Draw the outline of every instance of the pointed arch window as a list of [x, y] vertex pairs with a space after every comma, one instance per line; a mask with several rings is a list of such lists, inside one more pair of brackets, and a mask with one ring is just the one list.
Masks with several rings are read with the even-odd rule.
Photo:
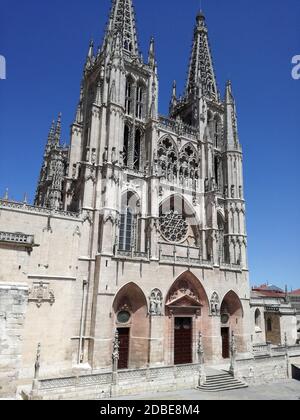
[[129, 78], [127, 78], [126, 82], [125, 101], [125, 111], [127, 115], [131, 115], [132, 111], [133, 99], [133, 84], [131, 79]]
[[256, 309], [255, 314], [255, 326], [261, 328], [261, 313], [259, 309]]
[[136, 118], [141, 119], [143, 118], [143, 111], [144, 106], [143, 102], [144, 94], [144, 90], [142, 85], [138, 85], [136, 91]]
[[215, 120], [214, 121], [214, 138], [215, 148], [219, 148], [221, 147], [222, 133], [222, 123], [219, 116], [216, 116]]
[[119, 250], [124, 251], [131, 251], [133, 240], [133, 233], [134, 219], [132, 210], [128, 207], [127, 207], [122, 211], [121, 218], [120, 228], [119, 239]]
[[140, 168], [140, 163], [141, 145], [141, 133], [140, 129], [137, 129], [135, 133], [135, 137], [134, 154], [134, 168], [135, 170], [139, 170]]
[[125, 125], [124, 131], [124, 135], [123, 152], [123, 162], [124, 166], [128, 166], [129, 147], [129, 141], [130, 131], [128, 125]]

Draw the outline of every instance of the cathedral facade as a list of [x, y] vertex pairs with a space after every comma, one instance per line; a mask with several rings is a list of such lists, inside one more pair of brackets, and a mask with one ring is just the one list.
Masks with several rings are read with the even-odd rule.
[[174, 81], [168, 117], [161, 116], [158, 111], [159, 85], [154, 39], [150, 40], [148, 58], [145, 62], [138, 49], [138, 37], [132, 0], [114, 0], [103, 43], [96, 52], [90, 43], [83, 75], [75, 120], [72, 124], [70, 146], [61, 146], [61, 115], [52, 126], [48, 138], [34, 204], [11, 202], [7, 196], [0, 203], [1, 256], [0, 277], [7, 303], [12, 293], [22, 339], [14, 354], [21, 379], [32, 377], [38, 342], [41, 346], [41, 373], [48, 376], [65, 374], [76, 369], [105, 372], [111, 370], [116, 332], [118, 337], [118, 370], [191, 364], [199, 362], [198, 339], [202, 335], [205, 363], [223, 363], [230, 355], [230, 342], [234, 334], [237, 353], [246, 356], [252, 353], [251, 337], [254, 323], [250, 308], [250, 292], [247, 258], [247, 242], [243, 180], [243, 156], [238, 134], [235, 102], [230, 81], [226, 85], [222, 96], [218, 89], [209, 42], [205, 16], [200, 11], [196, 17], [185, 92], [179, 98]]

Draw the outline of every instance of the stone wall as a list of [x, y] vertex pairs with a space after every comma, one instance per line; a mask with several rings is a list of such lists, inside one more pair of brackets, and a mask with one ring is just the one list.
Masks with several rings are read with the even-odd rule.
[[15, 395], [16, 389], [16, 382], [19, 376], [19, 372], [21, 367], [23, 334], [28, 295], [28, 287], [24, 284], [0, 283], [0, 396], [11, 396]]
[[269, 356], [250, 359], [237, 360], [236, 365], [235, 376], [239, 379], [245, 382], [249, 385], [257, 385], [271, 383], [287, 379], [288, 376], [287, 371], [287, 363], [286, 359], [284, 355], [277, 355], [279, 356], [267, 357]]

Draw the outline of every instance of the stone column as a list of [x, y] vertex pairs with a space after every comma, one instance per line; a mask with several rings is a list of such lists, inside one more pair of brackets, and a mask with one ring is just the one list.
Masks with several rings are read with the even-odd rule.
[[35, 400], [38, 394], [39, 386], [39, 377], [40, 365], [41, 345], [42, 344], [38, 343], [36, 357], [34, 371], [34, 377], [32, 385], [32, 390], [30, 394], [30, 398]]
[[287, 333], [285, 333], [285, 340], [284, 338], [285, 346], [285, 354], [286, 362], [287, 374], [287, 378], [290, 378], [291, 374], [290, 376], [290, 365], [289, 361], [288, 344]]
[[235, 378], [235, 374], [236, 354], [237, 350], [235, 340], [235, 336], [233, 331], [232, 334], [230, 346], [230, 372]]
[[113, 385], [117, 385], [118, 374], [118, 370], [119, 352], [119, 334], [118, 330], [116, 330], [113, 344], [112, 363], [112, 371]]
[[199, 377], [198, 386], [200, 387], [204, 385], [206, 381], [205, 367], [204, 364], [204, 352], [202, 340], [202, 335], [200, 331], [199, 334], [197, 350], [199, 367]]
[[211, 324], [211, 328], [210, 347], [211, 351], [210, 352], [212, 361], [217, 362], [221, 360], [222, 358], [222, 347], [221, 328], [220, 315], [219, 313], [214, 316], [210, 317]]
[[164, 348], [166, 344], [164, 341], [164, 323], [165, 319], [163, 315], [162, 307], [163, 297], [161, 292], [159, 289], [155, 289], [151, 292], [150, 301], [150, 308], [149, 312], [150, 320], [150, 335], [149, 358], [149, 364], [152, 368], [152, 366], [163, 365], [164, 361]]

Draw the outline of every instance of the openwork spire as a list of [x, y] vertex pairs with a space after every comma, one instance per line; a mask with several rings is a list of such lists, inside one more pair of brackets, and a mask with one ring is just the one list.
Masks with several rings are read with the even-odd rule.
[[218, 92], [209, 43], [207, 25], [206, 27], [205, 17], [202, 12], [199, 12], [196, 18], [196, 26], [195, 26], [193, 43], [188, 75], [186, 90], [186, 96], [190, 97], [198, 92], [210, 99], [214, 100], [218, 100]]
[[55, 129], [54, 137], [53, 141], [56, 146], [58, 146], [60, 145], [61, 133], [61, 121], [62, 115], [63, 114], [59, 113], [58, 118]]
[[53, 140], [54, 142], [55, 128], [55, 122], [53, 119], [52, 123], [48, 136], [47, 142], [46, 144], [44, 156], [46, 156], [50, 150], [52, 146]]
[[124, 50], [128, 53], [134, 55], [138, 55], [138, 49], [137, 34], [135, 16], [132, 0], [113, 0], [113, 1], [106, 38], [109, 36], [114, 36], [118, 33], [122, 34], [121, 35], [122, 45]]

